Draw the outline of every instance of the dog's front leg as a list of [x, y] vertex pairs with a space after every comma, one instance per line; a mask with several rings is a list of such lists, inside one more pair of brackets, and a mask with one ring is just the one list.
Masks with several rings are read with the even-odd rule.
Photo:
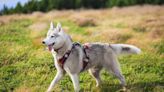
[[63, 72], [62, 71], [58, 71], [56, 75], [50, 85], [47, 91], [47, 92], [51, 92], [52, 89], [57, 82], [62, 78], [63, 74]]
[[73, 83], [74, 88], [75, 92], [79, 92], [80, 90], [79, 81], [78, 74], [69, 74]]

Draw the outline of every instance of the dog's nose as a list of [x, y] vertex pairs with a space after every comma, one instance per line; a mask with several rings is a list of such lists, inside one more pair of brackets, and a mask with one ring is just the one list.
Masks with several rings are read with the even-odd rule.
[[42, 41], [43, 44], [45, 44], [45, 41]]

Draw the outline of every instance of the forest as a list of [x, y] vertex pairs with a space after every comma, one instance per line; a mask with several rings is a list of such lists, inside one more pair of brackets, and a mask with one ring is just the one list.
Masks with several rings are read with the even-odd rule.
[[4, 5], [3, 10], [0, 11], [0, 15], [10, 14], [17, 13], [31, 13], [35, 11], [47, 12], [54, 9], [60, 10], [73, 9], [96, 9], [107, 8], [115, 6], [121, 7], [126, 6], [138, 5], [149, 4], [156, 5], [160, 5], [164, 4], [164, 0], [28, 0], [30, 1], [24, 4], [26, 5], [21, 5], [19, 1], [16, 6], [17, 7], [12, 8], [8, 8], [8, 7]]

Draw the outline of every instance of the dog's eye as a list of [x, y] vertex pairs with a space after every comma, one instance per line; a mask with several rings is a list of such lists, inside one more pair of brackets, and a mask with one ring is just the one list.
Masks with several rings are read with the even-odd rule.
[[52, 39], [54, 36], [51, 36]]

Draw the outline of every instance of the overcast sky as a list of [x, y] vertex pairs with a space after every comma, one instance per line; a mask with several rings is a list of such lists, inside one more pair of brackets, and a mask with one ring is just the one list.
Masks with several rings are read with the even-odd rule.
[[22, 5], [28, 1], [29, 0], [0, 0], [0, 10], [3, 9], [4, 4], [5, 5], [8, 7], [15, 7], [18, 2], [20, 2]]

